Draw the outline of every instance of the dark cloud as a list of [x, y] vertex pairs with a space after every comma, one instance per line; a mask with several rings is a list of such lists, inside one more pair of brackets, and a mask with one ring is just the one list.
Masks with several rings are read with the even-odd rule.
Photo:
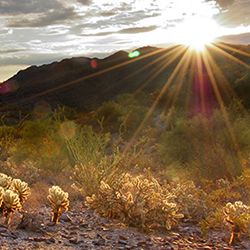
[[92, 0], [78, 0], [76, 1], [84, 5], [90, 5], [92, 2]]
[[11, 18], [8, 19], [7, 23], [7, 27], [12, 27], [10, 28], [19, 27], [44, 27], [49, 25], [58, 24], [63, 24], [65, 20], [66, 21], [72, 21], [78, 18], [79, 18], [76, 13], [75, 13], [73, 8], [59, 8], [61, 9], [52, 10], [48, 12], [43, 13], [34, 18], [32, 15], [30, 18], [23, 16], [19, 16]]
[[19, 50], [15, 49], [12, 49], [8, 50], [0, 50], [0, 54], [8, 54], [12, 53], [23, 52], [27, 50]]
[[214, 17], [216, 18], [216, 19], [221, 25], [231, 27], [242, 26], [240, 25], [246, 26], [250, 25], [250, 17], [249, 13], [250, 7], [250, 1], [248, 0], [235, 0], [232, 5], [228, 6], [226, 11], [222, 11]]
[[249, 14], [250, 6], [250, 1], [248, 0], [204, 0], [207, 2], [216, 2], [221, 11], [220, 12], [220, 13], [215, 16], [216, 19], [221, 25], [231, 27], [235, 27], [241, 25], [246, 26], [250, 25], [250, 18]]
[[119, 33], [127, 33], [125, 34], [139, 33], [148, 32], [156, 29], [158, 27], [156, 26], [151, 26], [149, 27], [140, 27], [130, 28], [124, 29], [119, 31]]
[[6, 1], [0, 0], [0, 14], [7, 15], [11, 14], [12, 15], [24, 14], [35, 13], [41, 13], [60, 8], [62, 8], [62, 4], [56, 0], [40, 1], [42, 0], [10, 0]]
[[107, 36], [113, 34], [113, 32], [100, 32], [100, 33], [86, 34], [81, 34], [81, 36]]
[[107, 17], [116, 15], [116, 12], [102, 12], [98, 14], [101, 16]]
[[217, 38], [217, 41], [233, 44], [244, 44], [249, 45], [250, 43], [250, 33], [243, 33], [245, 34], [234, 35], [230, 35], [224, 36]]
[[236, 0], [206, 0], [206, 2], [212, 2], [210, 1], [215, 2], [222, 8], [225, 9], [232, 5], [235, 1]]

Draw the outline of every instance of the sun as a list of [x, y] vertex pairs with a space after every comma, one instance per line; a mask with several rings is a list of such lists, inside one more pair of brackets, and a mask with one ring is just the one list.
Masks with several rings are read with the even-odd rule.
[[189, 47], [194, 50], [201, 51], [204, 49], [205, 45], [208, 45], [215, 41], [216, 37], [218, 37], [220, 32], [220, 28], [213, 19], [203, 17], [199, 17], [198, 16], [194, 17], [191, 17], [186, 19], [177, 26], [176, 29], [174, 37], [176, 43], [185, 45]]

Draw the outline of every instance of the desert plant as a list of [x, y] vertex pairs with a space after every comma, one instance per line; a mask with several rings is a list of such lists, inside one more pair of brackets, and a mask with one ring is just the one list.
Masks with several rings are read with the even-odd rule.
[[68, 193], [63, 191], [59, 186], [51, 186], [53, 187], [49, 189], [49, 194], [47, 197], [50, 201], [52, 204], [52, 210], [54, 214], [53, 215], [51, 219], [51, 221], [57, 223], [61, 214], [62, 214], [61, 209], [65, 210], [66, 212], [68, 209], [69, 202], [68, 197]]
[[26, 119], [28, 115], [22, 118], [22, 116], [20, 113], [20, 120], [18, 123], [11, 125], [13, 126], [8, 126], [6, 125], [6, 121], [4, 121], [7, 115], [3, 115], [0, 120], [1, 120], [0, 133], [0, 159], [2, 160], [6, 160], [9, 155], [11, 147], [14, 145], [17, 140], [17, 138], [24, 124], [24, 120]]
[[118, 104], [113, 101], [103, 102], [102, 104], [97, 110], [95, 115], [95, 119], [99, 120], [100, 122], [103, 118], [104, 125], [110, 124], [109, 125], [114, 124], [112, 125], [117, 124], [118, 120], [118, 119], [122, 114], [121, 108], [119, 104]]
[[20, 200], [20, 204], [23, 205], [24, 202], [30, 194], [30, 188], [29, 188], [27, 183], [23, 181], [22, 181], [19, 179], [14, 179], [12, 180], [12, 184], [11, 188], [13, 191], [13, 192], [18, 194]]
[[2, 187], [0, 187], [0, 207], [2, 207], [3, 199], [2, 197], [4, 192], [4, 188]]
[[225, 216], [225, 221], [230, 225], [231, 229], [232, 232], [231, 237], [229, 244], [233, 245], [237, 245], [240, 241], [239, 237], [241, 232], [246, 232], [250, 223], [250, 207], [243, 204], [242, 201], [237, 201], [233, 204], [229, 202], [223, 208], [223, 212]]
[[128, 224], [139, 228], [146, 232], [155, 228], [158, 226], [163, 226], [167, 229], [170, 230], [172, 226], [178, 222], [178, 219], [184, 216], [178, 212], [178, 205], [169, 199], [173, 196], [167, 192], [159, 185], [158, 181], [151, 176], [147, 178], [142, 176], [133, 177], [129, 174], [124, 174], [115, 185], [111, 186], [102, 181], [97, 194], [94, 194], [90, 197], [86, 197], [86, 203], [88, 207], [94, 209], [96, 212], [108, 217], [123, 219]]
[[207, 195], [200, 187], [196, 187], [193, 181], [187, 181], [185, 182], [180, 182], [176, 184], [176, 183], [165, 184], [168, 190], [172, 193], [174, 202], [178, 204], [180, 204], [180, 212], [186, 217], [184, 217], [186, 222], [198, 223], [201, 220], [207, 216], [209, 211], [209, 207], [207, 206], [205, 198]]
[[74, 167], [74, 179], [76, 183], [80, 188], [84, 190], [85, 195], [91, 196], [93, 194], [97, 194], [101, 181], [103, 181], [110, 185], [114, 185], [118, 181], [120, 177], [125, 171], [134, 167], [133, 161], [137, 158], [140, 152], [136, 152], [135, 149], [130, 152], [124, 153], [125, 152], [120, 152], [118, 147], [115, 147], [111, 156], [104, 155], [95, 159], [95, 163], [91, 164], [87, 162], [79, 163], [81, 164]]
[[10, 220], [10, 216], [16, 211], [20, 209], [21, 209], [22, 206], [21, 205], [18, 194], [15, 193], [11, 190], [5, 190], [2, 196], [4, 208], [3, 209], [3, 213], [5, 217], [4, 225], [5, 224], [9, 224]]
[[249, 130], [248, 126], [249, 122], [249, 118], [240, 114], [237, 118], [235, 115], [229, 108], [226, 113], [220, 110], [214, 110], [210, 117], [205, 117], [201, 114], [191, 118], [185, 117], [178, 118], [172, 127], [163, 133], [161, 138], [156, 147], [160, 157], [165, 164], [177, 165], [189, 170], [189, 172], [193, 175], [196, 182], [203, 178], [209, 178], [210, 180], [214, 180], [225, 177], [231, 181], [236, 176], [240, 175], [242, 172], [241, 160], [247, 157], [250, 145], [249, 142]]
[[47, 117], [42, 117], [31, 120], [25, 122], [21, 131], [20, 132], [20, 137], [18, 141], [12, 149], [12, 158], [14, 162], [18, 165], [26, 161], [32, 162], [34, 167], [48, 171], [52, 172], [54, 174], [58, 174], [65, 168], [70, 165], [69, 164], [67, 157], [65, 157], [67, 150], [63, 138], [59, 135], [58, 131], [60, 126], [59, 121], [55, 120], [56, 119], [52, 115]]
[[7, 174], [0, 173], [0, 186], [4, 188], [5, 190], [9, 189], [9, 188], [11, 185], [12, 181], [12, 177], [5, 175]]
[[80, 130], [75, 133], [70, 137], [66, 137], [63, 132], [61, 134], [66, 142], [67, 147], [68, 151], [68, 155], [70, 160], [71, 166], [73, 166], [87, 163], [90, 164], [96, 164], [105, 154], [105, 150], [110, 139], [110, 133], [95, 132], [91, 126], [83, 126]]

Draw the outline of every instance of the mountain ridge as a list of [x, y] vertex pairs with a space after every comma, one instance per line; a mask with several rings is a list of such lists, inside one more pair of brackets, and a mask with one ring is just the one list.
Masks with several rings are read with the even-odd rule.
[[[149, 46], [138, 48], [138, 56], [133, 58], [129, 58], [129, 53], [122, 50], [102, 59], [83, 57], [77, 57], [67, 58], [60, 61], [38, 66], [34, 65], [24, 70], [19, 71], [18, 73], [6, 81], [2, 83], [0, 90], [0, 100], [1, 102], [31, 109], [39, 102], [47, 102], [53, 109], [59, 105], [75, 108], [79, 111], [90, 111], [96, 108], [106, 101], [114, 100], [118, 94], [131, 93], [142, 90], [147, 92], [151, 92], [163, 88], [168, 78], [177, 66], [187, 49], [180, 45], [176, 45], [168, 48], [160, 48]], [[213, 50], [211, 54], [216, 61], [225, 60], [230, 60], [222, 55], [218, 55]], [[230, 53], [235, 55], [235, 51], [243, 46], [231, 45], [233, 49]], [[249, 56], [245, 61], [249, 62]], [[249, 49], [249, 46], [243, 47]]]

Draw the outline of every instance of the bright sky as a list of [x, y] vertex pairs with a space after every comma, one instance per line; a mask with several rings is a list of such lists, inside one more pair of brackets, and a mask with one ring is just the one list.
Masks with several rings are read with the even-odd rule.
[[125, 0], [121, 1], [113, 0], [0, 0], [0, 82], [8, 79], [18, 71], [33, 65], [40, 65], [76, 56], [97, 57], [102, 58], [119, 50], [130, 50], [148, 45], [155, 46], [168, 46], [174, 43], [194, 44], [195, 47], [201, 42], [221, 41], [240, 44], [250, 44], [250, 0], [135, 0]]

